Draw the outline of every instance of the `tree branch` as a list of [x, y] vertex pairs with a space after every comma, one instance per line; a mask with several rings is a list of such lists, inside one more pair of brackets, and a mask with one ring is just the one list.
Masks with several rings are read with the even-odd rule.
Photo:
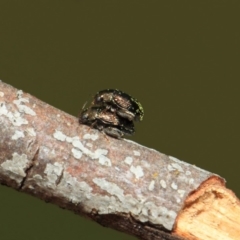
[[[200, 238], [191, 238], [191, 233], [186, 235], [187, 228], [179, 223], [180, 220], [186, 222], [185, 212], [204, 197], [203, 189], [210, 191], [214, 188], [216, 193], [219, 189], [224, 189], [224, 180], [218, 176], [172, 157], [168, 156], [125, 139], [120, 140], [109, 137], [98, 131], [78, 123], [78, 119], [47, 104], [28, 94], [14, 88], [0, 81], [0, 182], [20, 191], [29, 193], [48, 202], [53, 203], [90, 218], [105, 226], [113, 228], [136, 236], [142, 239], [183, 239], [202, 239]], [[191, 218], [196, 213], [191, 212]], [[237, 199], [235, 203], [239, 204]]]

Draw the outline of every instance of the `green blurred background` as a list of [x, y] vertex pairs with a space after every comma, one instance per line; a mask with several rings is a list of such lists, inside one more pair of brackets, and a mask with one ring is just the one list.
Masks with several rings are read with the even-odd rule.
[[[227, 186], [240, 196], [239, 181], [239, 142], [240, 124], [239, 104], [240, 100], [239, 87], [240, 76], [239, 67], [240, 59], [239, 2], [235, 1], [101, 1], [60, 0], [42, 1], [6, 1], [0, 0], [0, 79], [39, 98], [44, 101], [73, 115], [77, 116], [84, 103], [97, 91], [108, 88], [118, 88], [139, 99], [145, 110], [144, 121], [136, 125], [136, 134], [131, 139], [149, 147], [178, 158], [224, 177], [227, 181]], [[70, 212], [8, 188], [0, 186], [1, 240], [27, 239], [36, 240], [69, 239], [74, 240], [84, 239], [91, 240], [100, 238], [129, 240], [134, 238], [107, 228], [102, 227]]]

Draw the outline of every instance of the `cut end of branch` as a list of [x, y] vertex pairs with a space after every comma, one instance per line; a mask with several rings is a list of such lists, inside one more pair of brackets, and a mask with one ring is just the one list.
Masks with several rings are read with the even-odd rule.
[[205, 181], [203, 184], [186, 199], [184, 207], [178, 217], [176, 222], [174, 231], [175, 233], [188, 239], [195, 240], [199, 239], [210, 240], [222, 239], [227, 240], [240, 239], [240, 202], [233, 192], [225, 187], [224, 181], [216, 176], [214, 176]]

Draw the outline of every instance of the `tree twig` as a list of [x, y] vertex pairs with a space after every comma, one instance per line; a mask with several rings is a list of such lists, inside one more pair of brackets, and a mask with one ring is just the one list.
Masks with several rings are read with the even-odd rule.
[[[136, 236], [142, 239], [182, 239], [202, 239], [200, 238], [191, 238], [193, 233], [185, 234], [189, 229], [181, 223], [187, 222], [186, 211], [189, 215], [189, 208], [201, 200], [204, 195], [203, 189], [208, 189], [208, 193], [215, 188], [215, 192], [219, 189], [224, 189], [224, 180], [218, 176], [172, 157], [160, 153], [152, 149], [147, 148], [129, 140], [120, 140], [109, 137], [98, 131], [78, 123], [78, 119], [63, 112], [43, 102], [32, 96], [14, 88], [0, 81], [0, 182], [23, 192], [27, 192], [48, 202], [53, 203], [90, 218], [105, 226], [113, 228]], [[191, 219], [195, 215], [199, 216], [198, 212], [191, 212]]]

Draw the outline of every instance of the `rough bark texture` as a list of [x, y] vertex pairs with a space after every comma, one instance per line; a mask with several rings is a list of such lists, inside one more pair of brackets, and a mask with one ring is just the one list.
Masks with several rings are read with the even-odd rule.
[[219, 178], [211, 173], [183, 162], [173, 157], [162, 154], [152, 149], [147, 148], [129, 140], [118, 140], [107, 136], [96, 130], [78, 123], [78, 119], [63, 112], [39, 100], [32, 96], [1, 82], [0, 83], [0, 182], [21, 191], [29, 193], [42, 199], [91, 218], [105, 226], [110, 227], [126, 232], [144, 239], [178, 239], [177, 235], [173, 235], [172, 230], [178, 214], [183, 207], [186, 197], [199, 187], [201, 183], [213, 176], [221, 182]]

